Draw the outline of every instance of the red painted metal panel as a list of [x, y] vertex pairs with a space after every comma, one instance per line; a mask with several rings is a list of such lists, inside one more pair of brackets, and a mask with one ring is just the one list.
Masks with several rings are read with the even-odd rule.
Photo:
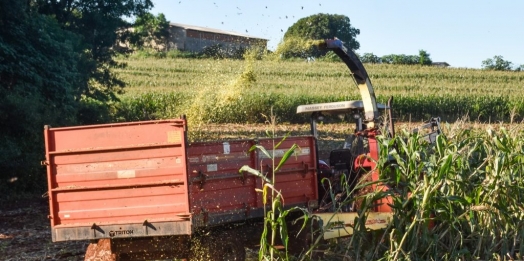
[[189, 217], [185, 133], [186, 124], [184, 120], [163, 120], [60, 128], [45, 128], [46, 149], [46, 162], [48, 171], [50, 210], [52, 227], [85, 226], [97, 225], [142, 223], [146, 220], [150, 222], [160, 221], [187, 222]]
[[142, 182], [156, 182], [177, 180], [181, 180], [185, 179], [185, 164], [180, 164], [186, 160], [180, 155], [184, 155], [183, 148], [167, 147], [153, 150], [145, 149], [144, 152], [149, 152], [147, 158], [137, 158], [137, 153], [142, 153], [136, 150], [131, 150], [112, 154], [122, 156], [127, 156], [127, 159], [123, 158], [119, 159], [115, 158], [107, 157], [103, 160], [99, 158], [95, 158], [93, 154], [79, 154], [55, 156], [54, 164], [52, 167], [53, 172], [56, 176], [54, 181], [57, 188], [79, 185], [90, 187], [92, 186], [117, 185], [122, 184], [133, 185]]
[[[246, 165], [266, 173], [270, 172], [272, 161], [257, 150], [249, 151], [253, 145], [260, 144], [272, 153], [273, 139], [263, 139], [261, 140], [243, 140], [229, 141], [225, 143], [221, 142], [193, 143], [188, 148], [188, 157], [190, 188], [190, 198], [191, 210], [194, 215], [202, 215], [203, 220], [211, 219], [213, 215], [220, 215], [219, 220], [238, 220], [244, 218], [260, 218], [263, 214], [263, 206], [261, 196], [255, 189], [262, 187], [260, 179], [246, 173], [242, 177], [238, 172], [241, 167]], [[296, 143], [299, 147], [296, 152], [276, 174], [276, 188], [282, 191], [286, 205], [292, 205], [307, 206], [308, 201], [317, 199], [316, 168], [316, 162], [313, 137], [288, 137], [275, 152], [276, 165], [281, 160], [282, 154]], [[275, 139], [275, 146], [281, 139]], [[207, 225], [206, 220], [204, 223], [199, 225]]]
[[[271, 159], [256, 150], [250, 151], [252, 145], [259, 144], [274, 153], [277, 165], [286, 150], [295, 144], [299, 146], [296, 152], [276, 174], [276, 188], [282, 191], [287, 206], [296, 205], [307, 206], [309, 200], [317, 200], [316, 161], [313, 137], [289, 137], [273, 152], [273, 139], [222, 141], [190, 144], [187, 148], [185, 142], [185, 120], [165, 120], [128, 123], [45, 129], [46, 149], [46, 161], [48, 173], [51, 220], [52, 227], [60, 240], [70, 238], [77, 234], [90, 239], [89, 228], [94, 223], [103, 229], [91, 231], [99, 237], [104, 229], [114, 229], [116, 224], [131, 224], [135, 234], [148, 235], [147, 230], [142, 231], [142, 223], [153, 222], [170, 222], [170, 231], [187, 231], [192, 214], [193, 225], [216, 225], [242, 219], [262, 217], [261, 194], [254, 189], [261, 188], [260, 179], [247, 173], [239, 174], [239, 170], [244, 164], [267, 173], [271, 172]], [[74, 228], [70, 234], [63, 228]], [[281, 139], [274, 139], [276, 145]]]
[[246, 174], [242, 175], [238, 170], [245, 165], [255, 167], [255, 157], [254, 152], [249, 152], [255, 141], [245, 140], [235, 140], [237, 141], [196, 143], [191, 144], [188, 148], [188, 159], [190, 187], [189, 186], [191, 210], [193, 214], [201, 214], [212, 215], [237, 211], [247, 211], [252, 208], [256, 207], [255, 177]]
[[[298, 147], [295, 152], [275, 174], [275, 179], [276, 189], [282, 193], [285, 205], [295, 205], [307, 207], [308, 201], [313, 200], [318, 200], [318, 196], [316, 172], [316, 168], [317, 164], [316, 159], [314, 143], [314, 138], [311, 136], [306, 136], [302, 137], [288, 137], [282, 143], [280, 138], [274, 139], [263, 139], [258, 142], [275, 158], [274, 163], [276, 169], [285, 152], [289, 150], [295, 143]], [[262, 169], [268, 173], [272, 173], [272, 159], [261, 153], [258, 153], [257, 168]], [[260, 207], [262, 204], [262, 198], [260, 194], [257, 201]], [[261, 187], [260, 181], [257, 187]], [[281, 142], [277, 148], [274, 147]]]
[[187, 200], [184, 193], [176, 193], [182, 190], [169, 186], [147, 186], [149, 187], [115, 189], [99, 191], [95, 194], [92, 190], [76, 191], [63, 191], [56, 193], [56, 199], [59, 204], [55, 218], [60, 225], [66, 225], [86, 223], [93, 224], [104, 224], [109, 223], [113, 224], [124, 223], [143, 223], [145, 219], [150, 222], [183, 220], [175, 215], [181, 213], [187, 213]]

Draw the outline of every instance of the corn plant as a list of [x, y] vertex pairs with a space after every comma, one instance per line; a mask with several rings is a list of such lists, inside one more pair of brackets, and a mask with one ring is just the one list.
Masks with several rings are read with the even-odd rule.
[[392, 188], [394, 216], [391, 228], [388, 232], [388, 248], [383, 253], [383, 260], [424, 260], [521, 259], [520, 253], [524, 250], [524, 226], [522, 210], [522, 199], [524, 195], [523, 177], [524, 143], [521, 134], [508, 132], [504, 127], [497, 132], [489, 129], [485, 133], [462, 130], [447, 136], [439, 135], [434, 146], [421, 141], [417, 135], [406, 132], [393, 140], [381, 140], [381, 158], [394, 157], [394, 164], [381, 161], [378, 165], [384, 179]]
[[[275, 175], [292, 155], [298, 147], [295, 143], [284, 154], [278, 164], [275, 160], [275, 152], [286, 138], [287, 134], [278, 142], [276, 142], [276, 118], [271, 110], [269, 121], [272, 130], [265, 132], [269, 137], [273, 138], [273, 144], [271, 149], [269, 150], [260, 145], [254, 145], [249, 152], [257, 150], [272, 160], [271, 169], [268, 173], [261, 170], [254, 169], [249, 166], [244, 166], [240, 169], [240, 173], [246, 172], [259, 178], [262, 180], [262, 188], [256, 190], [261, 193], [264, 207], [264, 227], [260, 243], [259, 260], [275, 260], [277, 257], [283, 260], [289, 260], [288, 249], [289, 238], [288, 234], [286, 218], [290, 212], [297, 211], [302, 211], [304, 212], [302, 229], [307, 224], [308, 218], [307, 210], [298, 207], [294, 207], [289, 209], [284, 209], [284, 199], [280, 191], [276, 188], [277, 180]], [[284, 247], [284, 253], [282, 254], [275, 248], [277, 235], [280, 235], [280, 239]], [[271, 206], [267, 207], [268, 203]], [[268, 242], [268, 236], [270, 237]]]

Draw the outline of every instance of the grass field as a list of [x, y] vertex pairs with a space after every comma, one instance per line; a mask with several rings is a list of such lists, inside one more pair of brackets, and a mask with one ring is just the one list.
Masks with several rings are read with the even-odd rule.
[[[128, 120], [171, 117], [175, 115], [186, 114], [199, 118], [199, 122], [230, 123], [258, 123], [263, 122], [262, 114], [268, 114], [271, 106], [283, 122], [303, 122], [307, 118], [295, 115], [296, 105], [312, 103], [361, 99], [347, 68], [342, 62], [317, 62], [261, 60], [239, 60], [131, 58], [119, 59], [129, 66], [113, 69], [127, 84], [126, 94], [122, 95], [122, 117]], [[379, 64], [365, 64], [372, 81], [379, 102], [386, 102], [391, 95], [395, 98], [394, 112], [399, 121], [421, 121], [433, 116], [440, 116], [446, 121], [454, 121], [466, 115], [471, 119], [484, 122], [507, 121], [521, 121], [524, 115], [524, 72], [503, 72], [472, 69], [442, 68], [422, 66], [410, 66]]]

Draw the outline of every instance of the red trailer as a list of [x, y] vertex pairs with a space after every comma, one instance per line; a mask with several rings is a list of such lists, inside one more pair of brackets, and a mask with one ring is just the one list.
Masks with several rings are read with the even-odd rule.
[[[88, 254], [99, 255], [102, 249], [114, 259], [132, 256], [136, 258], [186, 258], [188, 246], [201, 230], [225, 231], [217, 236], [222, 238], [221, 245], [215, 249], [217, 257], [228, 254], [238, 257], [245, 255], [242, 242], [238, 242], [246, 232], [241, 229], [244, 224], [264, 218], [261, 194], [254, 189], [263, 187], [259, 178], [238, 171], [244, 165], [267, 172], [271, 170], [271, 162], [264, 154], [249, 150], [254, 144], [261, 145], [272, 152], [278, 163], [286, 150], [297, 144], [299, 149], [276, 174], [277, 186], [286, 200], [286, 207], [300, 206], [305, 208], [318, 205], [316, 169], [315, 141], [312, 136], [290, 137], [283, 142], [278, 149], [272, 151], [273, 139], [241, 140], [196, 143], [188, 144], [186, 137], [186, 122], [182, 119], [137, 122], [58, 128], [45, 127], [46, 159], [44, 163], [47, 167], [51, 225], [53, 241], [79, 240], [92, 240]], [[250, 234], [257, 242], [260, 235]], [[209, 237], [213, 242], [217, 237]]]

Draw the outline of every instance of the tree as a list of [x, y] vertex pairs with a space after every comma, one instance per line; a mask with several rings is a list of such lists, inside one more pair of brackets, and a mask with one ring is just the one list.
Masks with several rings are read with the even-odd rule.
[[150, 13], [144, 13], [135, 20], [133, 29], [130, 35], [130, 39], [129, 40], [132, 45], [139, 47], [154, 47], [158, 49], [162, 48], [166, 48], [167, 42], [169, 35], [169, 21], [166, 20], [165, 16], [161, 13], [156, 16]]
[[419, 50], [419, 64], [424, 65], [430, 65], [432, 64], [432, 60], [430, 58], [430, 54], [424, 50]]
[[420, 57], [415, 55], [395, 54], [391, 54], [389, 55], [385, 55], [380, 58], [382, 62], [382, 63], [393, 64], [411, 65], [418, 64], [419, 64]]
[[381, 61], [380, 57], [377, 56], [372, 53], [364, 53], [360, 58], [362, 63], [381, 63]]
[[[19, 192], [43, 192], [46, 182], [39, 163], [42, 159], [43, 143], [42, 129], [44, 125], [61, 126], [84, 123], [86, 108], [91, 108], [95, 103], [104, 105], [107, 100], [116, 100], [116, 93], [124, 85], [108, 69], [117, 63], [113, 60], [114, 53], [113, 46], [118, 38], [117, 29], [129, 26], [121, 17], [139, 15], [153, 6], [150, 0], [30, 0], [23, 1], [0, 0], [0, 134], [0, 190], [13, 189]], [[91, 113], [97, 117], [100, 118], [100, 113]]]
[[87, 59], [83, 69], [89, 73], [88, 78], [93, 79], [88, 84], [82, 87], [86, 96], [105, 101], [112, 100], [116, 100], [115, 93], [120, 91], [125, 84], [112, 74], [108, 68], [117, 64], [113, 59], [115, 52], [114, 46], [121, 36], [117, 32], [132, 26], [122, 18], [127, 17], [139, 16], [143, 14], [153, 7], [152, 0], [100, 0], [96, 1], [90, 0], [28, 0], [40, 14], [52, 17], [58, 22], [62, 29], [69, 31], [80, 36], [83, 50]]
[[26, 1], [0, 0], [0, 70], [0, 148], [0, 191], [8, 188], [17, 190], [17, 192], [42, 191], [46, 183], [39, 163], [42, 159], [43, 143], [42, 129], [45, 123], [55, 126], [70, 125], [76, 123], [78, 109], [80, 105], [79, 98], [83, 91], [81, 87], [87, 85], [89, 80], [84, 71], [87, 62], [82, 48], [80, 36], [62, 29], [54, 18], [36, 13]]
[[487, 60], [482, 61], [482, 68], [487, 70], [506, 71], [512, 70], [512, 63], [508, 61], [504, 60], [503, 56], [497, 55], [492, 58], [485, 59]]
[[383, 63], [390, 64], [413, 65], [417, 64], [426, 65], [430, 65], [432, 64], [432, 60], [430, 58], [430, 54], [428, 53], [424, 50], [419, 50], [419, 55], [415, 55], [395, 54], [385, 55], [379, 58], [382, 64]]
[[[335, 37], [343, 41], [345, 46], [354, 50], [359, 49], [360, 45], [356, 39], [356, 35], [360, 34], [360, 30], [350, 26], [351, 25], [349, 17], [342, 15], [320, 13], [300, 19], [290, 27], [289, 27], [284, 36], [284, 40], [292, 38], [297, 38], [311, 40], [333, 39]], [[316, 56], [325, 55], [326, 51], [320, 51], [316, 48], [312, 48], [306, 56]]]

